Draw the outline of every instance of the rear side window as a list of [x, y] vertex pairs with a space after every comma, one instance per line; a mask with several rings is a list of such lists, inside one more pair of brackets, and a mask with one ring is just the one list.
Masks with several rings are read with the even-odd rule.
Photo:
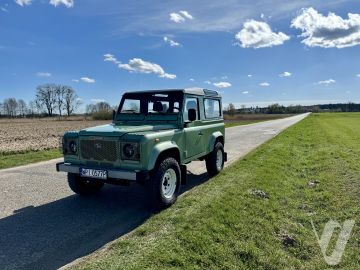
[[216, 99], [209, 99], [205, 98], [204, 101], [205, 114], [205, 118], [209, 119], [214, 118], [219, 118], [221, 115], [220, 104], [220, 100]]
[[184, 117], [184, 121], [187, 121], [188, 119], [188, 110], [191, 109], [195, 109], [196, 111], [196, 119], [199, 119], [198, 101], [198, 100], [199, 99], [191, 97], [187, 97], [185, 103]]

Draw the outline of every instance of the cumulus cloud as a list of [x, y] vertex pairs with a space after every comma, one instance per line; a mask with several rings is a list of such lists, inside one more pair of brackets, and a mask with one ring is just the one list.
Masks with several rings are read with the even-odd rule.
[[47, 72], [38, 72], [37, 71], [36, 76], [41, 77], [50, 77], [53, 75], [51, 73]]
[[203, 82], [206, 84], [209, 84], [210, 86], [211, 82], [212, 81], [207, 80]]
[[193, 18], [193, 16], [186, 11], [183, 10], [179, 12], [182, 16], [188, 19], [192, 20]]
[[188, 79], [193, 82], [196, 80], [192, 78]]
[[252, 78], [253, 75], [250, 74], [246, 76], [250, 77], [248, 78]]
[[175, 74], [169, 74], [165, 72], [163, 68], [159, 65], [158, 64], [145, 61], [139, 58], [133, 58], [126, 64], [119, 64], [118, 67], [122, 69], [127, 70], [130, 72], [139, 73], [152, 74], [150, 73], [156, 74], [162, 78], [173, 79], [177, 78]]
[[302, 30], [301, 38], [303, 37], [302, 43], [310, 47], [335, 48], [344, 48], [359, 45], [360, 43], [360, 14], [355, 14], [349, 13], [347, 20], [331, 12], [326, 17], [313, 8], [308, 8], [302, 10], [299, 16], [292, 20], [291, 27]]
[[168, 37], [164, 36], [166, 37], [163, 37], [164, 42], [165, 42], [171, 46], [172, 47], [177, 47], [181, 46], [181, 44], [173, 40]]
[[32, 0], [15, 0], [16, 4], [21, 5], [19, 6], [23, 6], [30, 5], [32, 2]]
[[169, 14], [170, 18], [170, 20], [176, 23], [182, 23], [186, 21], [187, 19], [192, 20], [193, 18], [193, 16], [188, 12], [184, 10], [182, 10], [177, 13], [175, 12]]
[[317, 84], [322, 85], [328, 85], [336, 83], [336, 80], [332, 79], [328, 79], [330, 80], [325, 80], [317, 82]]
[[260, 83], [259, 86], [266, 87], [270, 86], [270, 83], [266, 82], [262, 82], [264, 83]]
[[83, 82], [91, 84], [95, 83], [97, 81], [95, 79], [87, 77], [82, 77], [79, 79]]
[[292, 73], [286, 71], [280, 74], [279, 73], [279, 77], [291, 77], [292, 75]]
[[104, 61], [108, 62], [112, 62], [116, 64], [120, 64], [121, 62], [117, 60], [115, 56], [111, 54], [105, 54], [104, 57]]
[[66, 6], [68, 8], [73, 7], [74, 5], [74, 0], [50, 0], [50, 2], [49, 3], [54, 6], [56, 7], [57, 6], [62, 4]]
[[218, 83], [213, 83], [214, 86], [218, 88], [227, 88], [232, 86], [231, 83], [227, 82], [216, 82]]
[[255, 49], [275, 46], [280, 45], [291, 38], [285, 34], [281, 32], [273, 32], [271, 28], [266, 22], [262, 22], [253, 20], [248, 20], [250, 21], [245, 22], [241, 31], [236, 34], [235, 39], [240, 43], [238, 43], [241, 47], [246, 48], [255, 48]]
[[249, 91], [244, 91], [241, 93], [245, 94], [249, 94]]

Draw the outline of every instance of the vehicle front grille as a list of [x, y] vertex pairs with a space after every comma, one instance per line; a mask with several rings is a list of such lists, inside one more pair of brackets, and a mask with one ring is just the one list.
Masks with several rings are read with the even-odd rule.
[[113, 162], [117, 160], [118, 159], [117, 150], [117, 143], [118, 142], [114, 141], [99, 139], [82, 139], [80, 142], [81, 154], [82, 158], [87, 159], [85, 160], [106, 161]]

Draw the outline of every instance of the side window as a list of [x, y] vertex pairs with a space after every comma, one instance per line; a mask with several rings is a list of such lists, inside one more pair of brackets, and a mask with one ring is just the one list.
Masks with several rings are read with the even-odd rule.
[[191, 109], [195, 109], [196, 111], [196, 119], [199, 119], [198, 100], [197, 98], [189, 97], [187, 99], [186, 97], [185, 104], [184, 117], [184, 121], [187, 121], [188, 119], [188, 110]]
[[120, 113], [140, 113], [140, 100], [136, 99], [125, 99]]
[[213, 118], [218, 118], [221, 116], [220, 109], [220, 101], [216, 99], [204, 99], [205, 117], [206, 118], [208, 119]]

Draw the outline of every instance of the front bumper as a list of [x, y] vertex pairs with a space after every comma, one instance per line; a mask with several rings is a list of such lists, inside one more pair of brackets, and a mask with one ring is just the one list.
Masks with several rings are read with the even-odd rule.
[[[147, 171], [140, 171], [122, 170], [106, 169], [107, 173], [109, 179], [115, 179], [133, 181], [141, 182], [145, 180], [149, 179], [149, 172]], [[56, 164], [56, 170], [59, 172], [64, 172], [76, 174], [80, 174], [80, 168], [86, 168], [86, 167], [62, 162]]]

